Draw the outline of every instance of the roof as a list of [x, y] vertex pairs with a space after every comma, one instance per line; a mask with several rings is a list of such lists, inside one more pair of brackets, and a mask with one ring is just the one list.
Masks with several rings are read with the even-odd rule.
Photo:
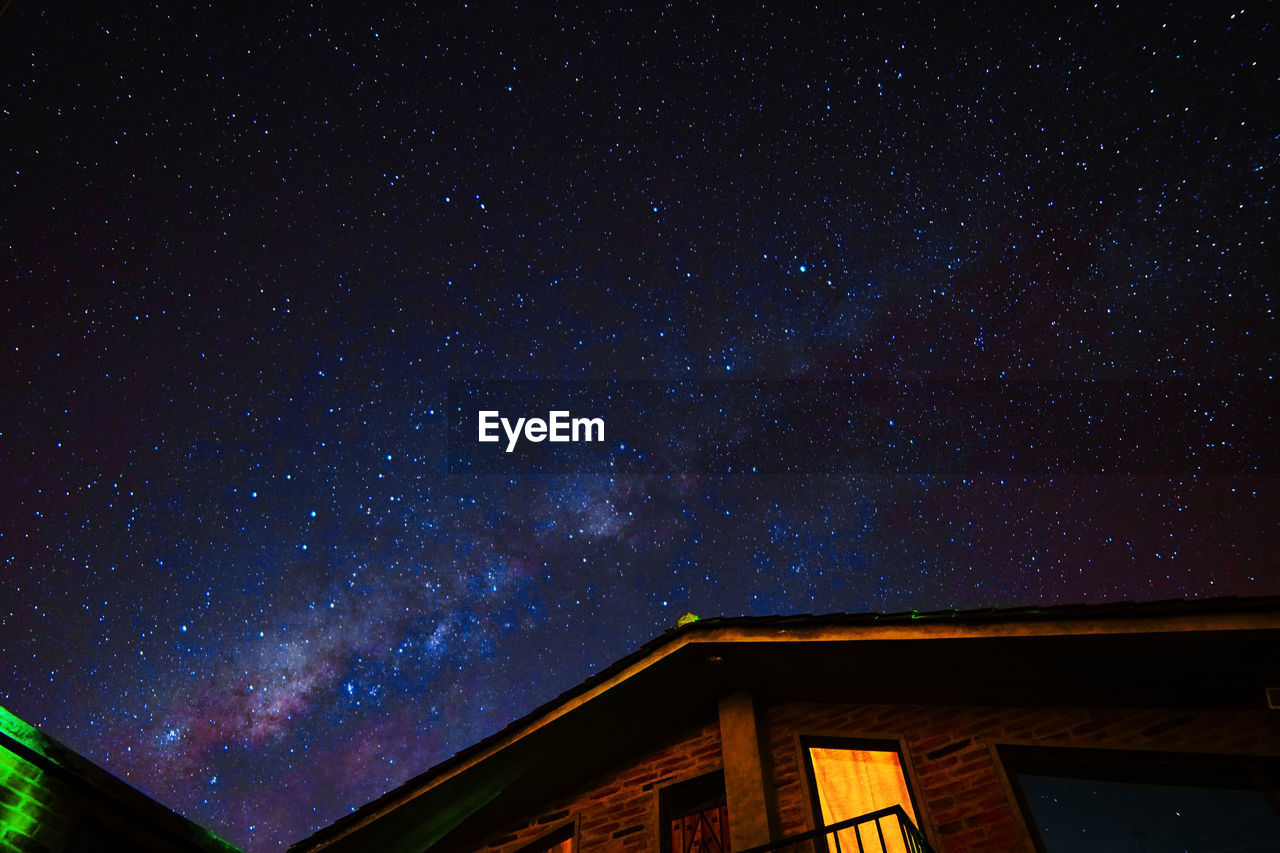
[[[1190, 636], [1244, 632], [1280, 636], [1280, 596], [1245, 598], [1182, 599], [1154, 602], [1131, 602], [904, 612], [711, 618], [690, 621], [666, 631], [608, 667], [496, 732], [292, 846], [292, 852], [331, 848], [345, 836], [381, 820], [410, 803], [464, 775], [481, 774], [486, 763], [590, 703], [597, 703], [643, 674], [668, 667], [683, 686], [703, 682], [672, 663], [681, 651], [694, 648], [731, 654], [740, 647], [752, 647], [753, 662], [736, 670], [740, 677], [757, 668], [770, 646], [804, 645], [807, 656], [820, 649], [847, 656], [850, 643], [895, 643], [904, 648], [927, 642], [934, 651], [951, 641], [998, 641], [1006, 648], [1010, 642], [1037, 641], [1037, 655], [1064, 640]], [[525, 768], [513, 758], [513, 770], [487, 780], [500, 788]], [[1160, 672], [1136, 679], [1128, 672], [1123, 681], [1138, 687], [1169, 673]], [[772, 672], [787, 672], [796, 661], [775, 656]], [[718, 652], [701, 659], [726, 667], [726, 655]]]
[[175, 842], [177, 847], [214, 853], [235, 853], [238, 849], [213, 833], [162, 805], [0, 706], [0, 746], [54, 775], [73, 782], [94, 797], [105, 798], [116, 810], [127, 809], [145, 826], [159, 837]]

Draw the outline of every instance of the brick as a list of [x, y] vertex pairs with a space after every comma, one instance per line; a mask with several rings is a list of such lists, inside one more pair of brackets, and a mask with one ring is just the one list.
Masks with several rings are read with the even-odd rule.
[[62, 815], [59, 819], [47, 821], [41, 824], [32, 831], [34, 837], [52, 850], [63, 850], [66, 846], [66, 842], [76, 822], [67, 819], [67, 815]]
[[1070, 734], [1076, 737], [1080, 737], [1101, 731], [1114, 725], [1114, 721], [1107, 719], [1096, 719], [1082, 723], [1070, 729]]
[[939, 823], [937, 831], [940, 836], [949, 836], [954, 835], [959, 832], [964, 828], [962, 819], [954, 819], [940, 824]]
[[25, 796], [32, 796], [42, 790], [39, 783], [11, 773], [3, 784], [4, 787], [10, 789], [19, 794]]
[[977, 828], [998, 825], [1008, 818], [1007, 809], [1003, 804], [999, 806], [977, 814], [972, 815], [964, 819], [964, 825], [968, 828]]
[[968, 831], [957, 833], [945, 838], [943, 845], [944, 851], [968, 851], [972, 850], [974, 845], [979, 842], [984, 838], [984, 832], [981, 830], [968, 830]]
[[14, 850], [23, 853], [50, 853], [50, 849], [44, 844], [29, 836], [14, 830], [9, 830], [4, 834], [3, 841]]
[[934, 761], [971, 746], [972, 742], [971, 738], [966, 738], [947, 745], [939, 747], [928, 752], [925, 756], [926, 760]]
[[30, 819], [24, 816], [18, 809], [7, 806], [0, 806], [0, 826], [25, 826], [30, 823]]
[[966, 796], [970, 804], [970, 808], [974, 810], [982, 810], [998, 806], [1003, 807], [1006, 803], [1006, 798], [1003, 787], [995, 780], [984, 780], [969, 791]]
[[953, 796], [964, 792], [967, 787], [966, 781], [962, 779], [952, 779], [941, 784], [923, 787], [922, 794], [931, 801], [938, 797], [951, 795]]
[[1193, 717], [1186, 716], [1176, 718], [1164, 721], [1145, 729], [1141, 732], [1141, 736], [1145, 738], [1153, 738], [1186, 726], [1195, 721]]
[[990, 761], [990, 754], [985, 748], [979, 747], [972, 747], [957, 754], [961, 768], [969, 768], [977, 764], [983, 764]]
[[504, 836], [491, 840], [488, 844], [488, 846], [493, 847], [501, 846], [516, 840], [518, 836], [513, 834]]
[[972, 811], [964, 802], [959, 802], [948, 808], [943, 808], [935, 807], [932, 813], [934, 821], [940, 825], [947, 824], [958, 824]]
[[76, 792], [72, 785], [54, 776], [44, 775], [40, 782], [41, 794], [32, 794], [34, 798], [48, 804], [61, 799], [71, 799], [77, 796]]
[[39, 782], [43, 775], [43, 771], [38, 767], [26, 761], [19, 761], [11, 765], [8, 775], [8, 779], [17, 778], [24, 779], [33, 782]]

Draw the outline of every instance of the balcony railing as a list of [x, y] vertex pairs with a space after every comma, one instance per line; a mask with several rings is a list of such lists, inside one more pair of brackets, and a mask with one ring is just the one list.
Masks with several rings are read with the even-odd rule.
[[899, 804], [849, 819], [824, 827], [744, 850], [738, 853], [934, 853], [920, 831], [906, 814]]

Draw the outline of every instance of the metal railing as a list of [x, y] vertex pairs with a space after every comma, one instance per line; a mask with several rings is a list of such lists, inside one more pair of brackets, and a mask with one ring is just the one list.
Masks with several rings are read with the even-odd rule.
[[934, 853], [925, 838], [900, 805], [890, 807], [845, 820], [817, 829], [744, 850], [738, 853], [856, 853]]

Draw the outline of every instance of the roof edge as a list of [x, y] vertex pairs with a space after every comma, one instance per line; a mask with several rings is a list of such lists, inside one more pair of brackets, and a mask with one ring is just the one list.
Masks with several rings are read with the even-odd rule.
[[319, 851], [409, 803], [690, 645], [730, 642], [751, 643], [809, 642], [885, 642], [936, 639], [1016, 638], [1147, 634], [1280, 629], [1280, 595], [1252, 598], [1177, 599], [1154, 602], [1124, 602], [1023, 607], [881, 613], [701, 618], [672, 627], [595, 675], [494, 733], [291, 846], [289, 851]]

